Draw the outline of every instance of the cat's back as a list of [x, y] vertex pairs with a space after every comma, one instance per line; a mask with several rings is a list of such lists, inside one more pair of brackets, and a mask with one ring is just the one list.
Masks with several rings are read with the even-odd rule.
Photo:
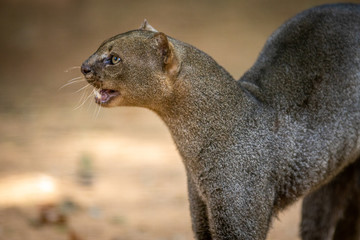
[[329, 112], [344, 108], [360, 108], [359, 96], [360, 92], [360, 4], [335, 4], [321, 6], [304, 11], [288, 21], [271, 35], [253, 67], [240, 79], [239, 83], [243, 89], [257, 98], [261, 102], [278, 110], [291, 111], [306, 111], [319, 112], [325, 110]]

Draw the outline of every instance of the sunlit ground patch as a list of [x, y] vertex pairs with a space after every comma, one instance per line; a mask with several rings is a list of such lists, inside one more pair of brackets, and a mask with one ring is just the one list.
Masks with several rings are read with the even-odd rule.
[[48, 175], [40, 173], [30, 173], [25, 174], [11, 175], [10, 177], [6, 177], [0, 178], [0, 206], [23, 206], [33, 204], [40, 204], [46, 202], [51, 202], [56, 200], [60, 197], [59, 191], [59, 187], [56, 179]]

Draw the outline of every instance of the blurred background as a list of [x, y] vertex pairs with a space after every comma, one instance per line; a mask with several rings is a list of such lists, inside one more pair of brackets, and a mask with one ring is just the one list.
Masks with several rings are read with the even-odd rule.
[[[0, 84], [1, 88], [0, 101], [0, 240], [15, 240], [19, 239], [86, 240], [178, 240], [193, 239], [187, 200], [185, 174], [182, 163], [166, 127], [156, 115], [146, 109], [126, 108], [98, 109], [88, 88], [82, 89], [87, 84], [80, 79], [79, 66], [106, 38], [139, 27], [145, 17], [157, 29], [175, 38], [190, 43], [209, 54], [223, 66], [237, 79], [252, 65], [268, 36], [282, 23], [302, 10], [331, 1], [315, 0], [292, 1], [284, 0], [219, 0], [179, 1], [157, 0], [148, 1], [124, 0], [0, 0]], [[282, 213], [275, 222], [268, 239], [298, 239], [299, 202]], [[68, 81], [75, 82], [67, 86]]]

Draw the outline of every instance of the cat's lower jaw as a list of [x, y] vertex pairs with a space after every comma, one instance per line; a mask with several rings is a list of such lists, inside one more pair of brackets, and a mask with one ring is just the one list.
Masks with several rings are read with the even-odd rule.
[[121, 97], [121, 95], [119, 91], [110, 89], [103, 89], [99, 88], [101, 89], [96, 89], [94, 90], [95, 98], [95, 102], [100, 105], [106, 107], [111, 107], [111, 102], [117, 98]]

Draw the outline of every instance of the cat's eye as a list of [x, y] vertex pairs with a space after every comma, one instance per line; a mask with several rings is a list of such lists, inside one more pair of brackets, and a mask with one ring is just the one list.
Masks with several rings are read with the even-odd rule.
[[120, 57], [116, 56], [112, 56], [111, 58], [111, 62], [112, 64], [116, 64], [120, 62], [121, 58], [120, 60]]

